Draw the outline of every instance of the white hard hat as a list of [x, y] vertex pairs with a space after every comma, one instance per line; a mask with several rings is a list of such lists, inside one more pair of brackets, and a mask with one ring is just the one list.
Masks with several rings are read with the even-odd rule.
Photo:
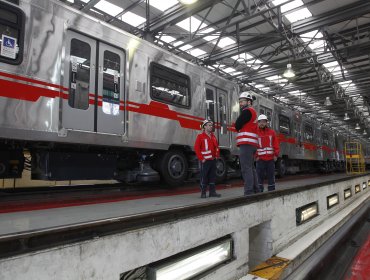
[[266, 115], [262, 114], [260, 116], [259, 114], [258, 121], [264, 120], [268, 121], [268, 119]]
[[201, 126], [202, 130], [206, 124], [209, 123], [213, 123], [212, 120], [206, 119], [202, 122]]
[[239, 100], [245, 98], [243, 99], [248, 99], [252, 101], [254, 100], [252, 95], [248, 92], [242, 92], [239, 97]]

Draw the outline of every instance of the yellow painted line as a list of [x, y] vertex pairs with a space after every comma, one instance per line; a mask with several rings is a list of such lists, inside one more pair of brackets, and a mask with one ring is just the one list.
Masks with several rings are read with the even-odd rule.
[[290, 261], [291, 260], [274, 256], [257, 266], [248, 273], [254, 275], [267, 279], [274, 280], [280, 279], [280, 277], [285, 268], [289, 265]]

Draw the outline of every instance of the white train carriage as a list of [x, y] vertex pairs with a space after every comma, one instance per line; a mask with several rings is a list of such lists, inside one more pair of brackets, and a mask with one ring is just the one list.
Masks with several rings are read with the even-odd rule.
[[231, 138], [231, 121], [238, 116], [237, 102], [238, 86], [180, 58], [152, 44], [76, 11], [56, 1], [20, 1], [19, 7], [1, 0], [0, 28], [3, 38], [16, 41], [17, 46], [1, 53], [0, 76], [0, 99], [2, 151], [2, 177], [19, 177], [23, 168], [23, 152], [28, 149], [32, 155], [31, 165], [33, 178], [51, 180], [120, 178], [127, 181], [140, 180], [145, 181], [158, 179], [158, 172], [170, 185], [182, 182], [189, 174], [188, 170], [196, 172], [196, 167], [188, 164], [193, 162], [192, 148], [202, 120], [207, 117], [216, 121], [216, 132], [222, 151], [223, 159], [219, 161], [218, 176], [222, 179], [226, 174], [226, 161], [235, 150], [234, 142]]
[[[49, 1], [23, 0], [17, 5], [0, 0], [0, 27], [1, 43], [0, 66], [0, 178], [19, 178], [24, 168], [31, 168], [33, 179], [58, 180], [89, 179], [106, 179], [115, 178], [126, 181], [148, 181], [161, 179], [175, 186], [198, 172], [198, 166], [193, 150], [193, 145], [203, 119], [210, 118], [216, 122], [215, 132], [220, 144], [222, 157], [218, 162], [217, 179], [223, 180], [229, 172], [237, 169], [238, 150], [235, 144], [235, 132], [233, 125], [239, 113], [238, 98], [239, 86], [150, 43], [68, 7], [59, 1]], [[328, 130], [322, 131], [318, 123], [257, 94], [256, 109], [268, 116], [281, 141], [281, 154], [277, 163], [278, 174], [284, 175], [287, 171], [293, 173], [318, 163], [333, 162], [330, 166], [335, 166], [344, 159], [334, 154], [342, 154], [343, 146], [336, 149], [333, 133]], [[30, 153], [31, 159], [24, 155]]]

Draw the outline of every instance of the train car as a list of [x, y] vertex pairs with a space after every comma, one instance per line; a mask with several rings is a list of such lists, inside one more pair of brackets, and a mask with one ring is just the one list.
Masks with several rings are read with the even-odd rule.
[[[196, 136], [200, 131], [200, 123], [206, 118], [215, 121], [215, 132], [220, 144], [221, 156], [217, 164], [217, 178], [222, 181], [229, 173], [238, 169], [238, 150], [235, 144], [235, 131], [233, 125], [239, 113], [238, 97], [239, 85], [185, 60], [155, 45], [73, 9], [58, 1], [19, 1], [19, 5], [0, 0], [0, 24], [1, 42], [0, 65], [0, 178], [20, 178], [24, 168], [31, 169], [32, 179], [57, 180], [115, 179], [129, 182], [163, 180], [171, 185], [177, 185], [198, 173], [198, 166], [193, 147]], [[333, 166], [344, 159], [334, 155], [336, 150], [341, 155], [344, 146], [335, 148], [334, 133], [322, 130], [316, 121], [256, 93], [257, 98], [255, 105], [258, 113], [267, 115], [281, 142], [281, 153], [276, 165], [278, 174], [294, 173], [333, 161]]]
[[[24, 167], [31, 168], [33, 179], [58, 180], [105, 179], [116, 178], [126, 181], [152, 181], [162, 177], [168, 184], [175, 185], [182, 182], [192, 173], [196, 172], [197, 166], [192, 148], [202, 120], [209, 117], [216, 122], [216, 134], [220, 144], [222, 157], [219, 161], [217, 175], [220, 180], [226, 176], [226, 161], [232, 161], [231, 154], [235, 154], [235, 143], [232, 139], [231, 123], [238, 116], [238, 86], [233, 83], [164, 50], [157, 46], [79, 12], [58, 1], [20, 1], [19, 6], [0, 0], [0, 29], [2, 37], [0, 71], [1, 145], [0, 176], [4, 178], [20, 177]], [[31, 158], [24, 158], [24, 151], [31, 153]]]

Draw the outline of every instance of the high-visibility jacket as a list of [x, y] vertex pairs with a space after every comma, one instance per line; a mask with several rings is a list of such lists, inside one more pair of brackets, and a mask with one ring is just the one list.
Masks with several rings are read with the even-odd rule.
[[257, 114], [255, 110], [251, 107], [246, 107], [242, 109], [245, 110], [249, 110], [251, 114], [251, 120], [246, 123], [242, 127], [237, 134], [236, 141], [237, 146], [241, 145], [246, 144], [258, 147], [258, 137], [256, 132], [257, 128]]
[[197, 136], [194, 147], [194, 149], [199, 160], [201, 161], [205, 159], [206, 160], [212, 160], [218, 158], [220, 155], [219, 147], [217, 139], [212, 132], [209, 137], [205, 132], [203, 132]]
[[280, 150], [279, 145], [279, 141], [274, 130], [267, 127], [264, 129], [259, 128], [257, 129], [258, 139], [258, 145], [256, 155], [259, 159], [260, 160], [268, 161], [274, 159], [274, 156], [278, 157], [279, 155]]

